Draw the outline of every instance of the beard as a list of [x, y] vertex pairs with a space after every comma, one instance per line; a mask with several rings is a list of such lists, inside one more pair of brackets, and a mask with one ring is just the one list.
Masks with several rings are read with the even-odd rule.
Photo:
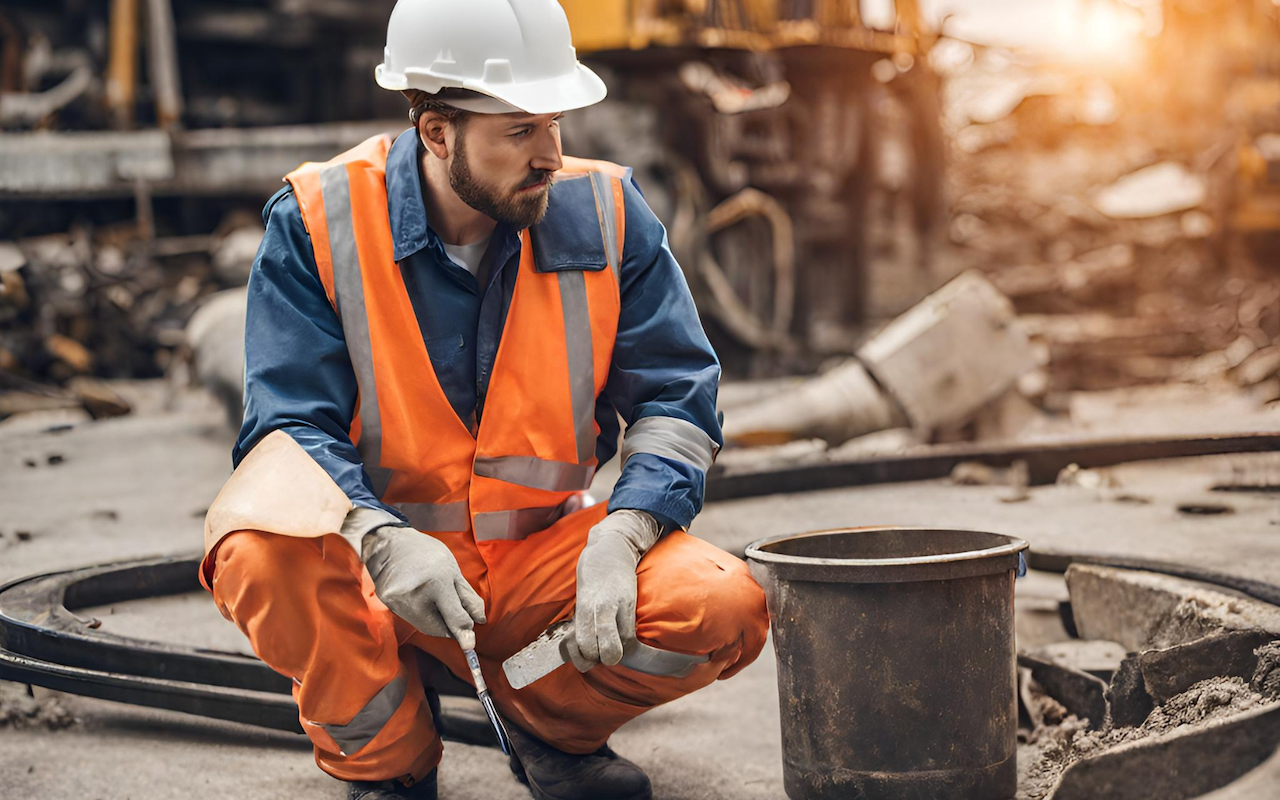
[[[544, 217], [549, 203], [549, 192], [553, 177], [551, 172], [544, 170], [533, 170], [515, 190], [507, 191], [486, 185], [475, 177], [470, 169], [464, 144], [465, 136], [459, 135], [456, 139], [454, 156], [449, 171], [450, 186], [467, 205], [491, 218], [520, 230], [535, 225]], [[547, 185], [536, 191], [519, 191], [524, 188], [538, 184], [545, 180]]]

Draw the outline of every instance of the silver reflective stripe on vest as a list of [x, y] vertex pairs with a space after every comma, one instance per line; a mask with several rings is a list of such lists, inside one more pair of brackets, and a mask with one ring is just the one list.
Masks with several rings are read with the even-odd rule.
[[373, 739], [389, 721], [404, 700], [407, 689], [407, 680], [401, 674], [387, 684], [346, 724], [326, 724], [313, 722], [308, 720], [308, 724], [323, 728], [339, 746], [341, 755], [350, 756], [356, 753]]
[[627, 428], [622, 445], [621, 454], [622, 464], [635, 453], [648, 453], [690, 464], [706, 472], [711, 465], [718, 447], [710, 436], [699, 427], [683, 419], [664, 416], [649, 416], [638, 420]]
[[481, 512], [474, 515], [474, 536], [477, 541], [502, 539], [521, 540], [531, 534], [548, 528], [564, 515], [566, 505], [569, 501], [555, 506], [530, 508], [505, 511]]
[[358, 449], [376, 497], [384, 495], [392, 472], [381, 466], [382, 432], [369, 328], [365, 304], [360, 264], [352, 218], [349, 181], [345, 165], [339, 164], [322, 169], [320, 176], [334, 278], [335, 298], [350, 358], [359, 386], [361, 433]]
[[627, 649], [621, 661], [621, 666], [649, 675], [672, 677], [685, 677], [697, 666], [709, 661], [709, 654], [691, 655], [662, 650], [635, 640]]
[[616, 278], [620, 275], [622, 248], [618, 238], [616, 214], [613, 198], [612, 177], [603, 173], [593, 171], [590, 175], [607, 260]]
[[458, 502], [434, 504], [428, 503], [401, 503], [393, 505], [403, 513], [411, 526], [420, 531], [443, 532], [464, 532], [470, 529], [470, 520], [469, 505], [467, 501], [456, 501]]
[[596, 435], [594, 428], [595, 390], [591, 323], [583, 270], [564, 270], [558, 272], [563, 314], [573, 421], [578, 462], [585, 463], [595, 455]]
[[584, 490], [590, 487], [595, 471], [595, 465], [584, 465], [540, 459], [535, 457], [512, 456], [508, 457], [477, 457], [474, 463], [474, 474], [528, 487], [552, 491]]

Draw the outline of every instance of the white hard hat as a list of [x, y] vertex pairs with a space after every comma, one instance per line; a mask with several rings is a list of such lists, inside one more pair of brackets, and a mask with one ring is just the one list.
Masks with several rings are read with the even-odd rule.
[[461, 109], [483, 113], [554, 113], [588, 106], [603, 100], [607, 90], [601, 78], [577, 60], [566, 15], [557, 0], [398, 0], [391, 14], [383, 63], [376, 68], [376, 81], [381, 87], [392, 90], [418, 89], [433, 94], [448, 88], [467, 89], [485, 97], [446, 101]]

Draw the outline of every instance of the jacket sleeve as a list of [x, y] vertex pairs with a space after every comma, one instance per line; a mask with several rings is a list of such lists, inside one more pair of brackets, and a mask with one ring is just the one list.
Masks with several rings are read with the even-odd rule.
[[287, 186], [271, 198], [263, 212], [266, 230], [250, 274], [246, 315], [244, 419], [232, 456], [235, 466], [267, 434], [276, 429], [288, 433], [332, 478], [358, 508], [381, 509], [403, 520], [399, 512], [377, 500], [360, 458], [348, 435], [357, 396], [356, 378], [348, 356], [341, 324], [328, 300], [316, 266], [310, 239], [291, 189]]
[[[653, 514], [667, 529], [687, 528], [702, 506], [706, 472], [723, 441], [715, 410], [720, 370], [719, 362], [703, 330], [684, 275], [668, 246], [666, 231], [633, 184], [624, 182], [626, 209], [624, 252], [620, 273], [621, 309], [611, 370], [602, 398], [620, 414], [627, 426], [621, 447], [622, 471], [609, 502], [608, 510], [637, 509]], [[605, 445], [598, 455], [611, 456], [611, 445]]]

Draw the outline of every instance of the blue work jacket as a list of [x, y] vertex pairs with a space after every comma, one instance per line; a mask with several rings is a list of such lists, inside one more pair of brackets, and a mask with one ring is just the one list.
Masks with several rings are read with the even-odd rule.
[[[263, 211], [266, 230], [249, 279], [245, 353], [245, 416], [232, 456], [235, 466], [263, 436], [276, 429], [285, 431], [328, 472], [356, 506], [383, 508], [403, 519], [399, 511], [377, 499], [348, 433], [355, 409], [357, 383], [340, 324], [320, 281], [311, 243], [291, 188], [287, 186], [270, 198]], [[595, 412], [601, 430], [595, 450], [600, 466], [615, 455], [620, 416], [629, 425], [648, 415], [677, 417], [700, 427], [719, 446], [724, 442], [715, 412], [720, 366], [702, 328], [684, 276], [668, 246], [665, 230], [632, 181], [624, 181], [625, 208], [624, 253], [620, 271], [621, 308], [610, 373]], [[385, 164], [388, 210], [394, 251], [437, 378], [455, 412], [474, 432], [483, 413], [484, 400], [513, 292], [521, 250], [519, 231], [499, 223], [478, 272], [485, 284], [449, 258], [426, 216], [421, 169], [422, 144], [414, 128], [395, 139]], [[687, 528], [702, 506], [706, 473], [694, 465], [648, 453], [636, 453], [626, 461], [607, 508], [646, 510], [667, 527]]]

